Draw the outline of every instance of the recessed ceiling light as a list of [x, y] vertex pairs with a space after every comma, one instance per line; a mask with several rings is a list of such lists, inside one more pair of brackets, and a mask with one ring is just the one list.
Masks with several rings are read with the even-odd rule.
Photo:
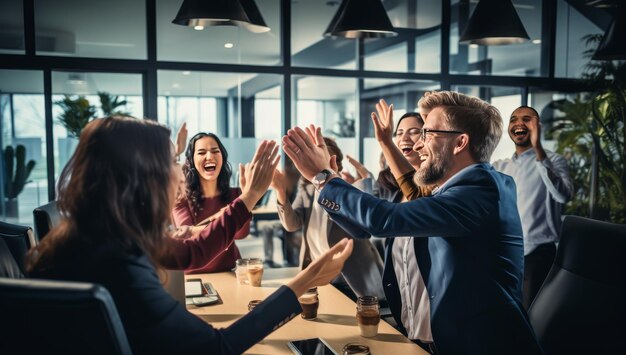
[[173, 83], [172, 86], [174, 89], [178, 89], [180, 88], [180, 84], [178, 83]]
[[228, 42], [224, 44], [224, 48], [225, 48], [229, 49], [234, 47], [234, 44], [229, 42]]
[[477, 48], [480, 46], [477, 44], [470, 44], [469, 47], [472, 48]]
[[541, 44], [541, 40], [539, 39], [535, 39], [531, 41], [533, 42], [531, 43], [536, 44]]
[[197, 25], [193, 27], [195, 29], [193, 30], [197, 30], [200, 31], [204, 29], [204, 26], [198, 25]]
[[182, 75], [186, 75], [186, 76], [191, 74], [191, 72], [189, 71], [184, 71], [183, 70]]

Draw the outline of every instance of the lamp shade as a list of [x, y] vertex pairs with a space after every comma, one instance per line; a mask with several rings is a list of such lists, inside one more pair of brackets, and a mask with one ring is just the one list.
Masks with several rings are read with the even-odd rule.
[[495, 45], [501, 45], [521, 43], [529, 40], [529, 37], [511, 1], [512, 0], [480, 0], [466, 26], [460, 39], [460, 44]]
[[269, 31], [270, 29], [265, 22], [258, 8], [253, 0], [184, 0], [175, 18], [172, 23], [191, 27], [202, 26], [212, 26], [233, 25], [242, 27], [254, 33], [260, 33]]
[[397, 35], [380, 0], [343, 0], [338, 10], [331, 21], [323, 36], [330, 37], [363, 38], [376, 38], [396, 36]]
[[617, 10], [614, 15], [614, 19], [609, 26], [598, 47], [592, 58], [594, 60], [626, 60], [626, 19], [624, 18], [626, 15], [626, 5], [623, 4], [618, 6]]

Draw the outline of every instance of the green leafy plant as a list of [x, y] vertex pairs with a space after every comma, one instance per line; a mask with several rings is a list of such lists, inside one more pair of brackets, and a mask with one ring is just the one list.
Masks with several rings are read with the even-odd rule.
[[[593, 88], [591, 92], [579, 96], [573, 100], [566, 100], [559, 105], [559, 109], [565, 114], [565, 119], [555, 123], [553, 131], [558, 140], [557, 151], [569, 158], [571, 171], [576, 187], [574, 199], [566, 206], [566, 214], [588, 215], [592, 218], [610, 221], [617, 223], [626, 223], [626, 167], [624, 159], [626, 155], [626, 61], [590, 61], [583, 76], [584, 80]], [[583, 54], [590, 58], [595, 50], [595, 46], [601, 39], [601, 35], [591, 35], [584, 38], [588, 46], [593, 46]]]
[[4, 174], [4, 196], [8, 199], [15, 199], [23, 190], [33, 169], [36, 164], [34, 160], [31, 160], [26, 163], [26, 148], [22, 145], [18, 145], [15, 149], [11, 146], [7, 146], [4, 150], [4, 161], [5, 165]]
[[[82, 130], [91, 119], [95, 117], [97, 109], [83, 96], [79, 96], [74, 100], [68, 95], [64, 95], [64, 99], [54, 102], [63, 110], [62, 114], [58, 117], [59, 121], [66, 129], [71, 137], [79, 138]], [[128, 104], [127, 100], [121, 100], [119, 96], [114, 96], [106, 92], [97, 92], [100, 99], [102, 113], [105, 117], [117, 115], [128, 115], [130, 113], [117, 109]]]
[[127, 100], [120, 100], [119, 96], [114, 96], [106, 92], [97, 92], [100, 99], [101, 105], [101, 109], [105, 117], [117, 115], [122, 115], [127, 116], [131, 113], [128, 112], [117, 110], [119, 107], [127, 105]]
[[80, 137], [82, 130], [86, 125], [94, 116], [96, 112], [95, 106], [90, 105], [89, 101], [83, 96], [78, 96], [78, 98], [73, 99], [68, 95], [64, 95], [63, 99], [55, 102], [56, 105], [60, 106], [63, 111], [58, 117], [58, 119], [62, 126], [66, 128], [69, 136], [77, 138]]

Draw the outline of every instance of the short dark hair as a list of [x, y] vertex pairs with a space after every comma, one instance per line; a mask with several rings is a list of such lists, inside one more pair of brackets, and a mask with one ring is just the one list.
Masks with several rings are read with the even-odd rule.
[[516, 109], [511, 112], [513, 112], [517, 111], [519, 109], [524, 108], [532, 110], [539, 119], [540, 119], [540, 116], [536, 109], [532, 107], [526, 105], [522, 105], [516, 108]]

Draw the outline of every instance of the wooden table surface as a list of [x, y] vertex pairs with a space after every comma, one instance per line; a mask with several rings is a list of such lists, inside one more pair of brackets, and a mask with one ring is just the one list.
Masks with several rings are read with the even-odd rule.
[[[272, 333], [262, 341], [249, 349], [246, 353], [251, 354], [292, 354], [287, 345], [288, 341], [319, 337], [325, 340], [336, 353], [341, 354], [344, 344], [355, 342], [368, 345], [372, 354], [428, 354], [418, 346], [413, 343], [384, 321], [379, 323], [379, 334], [372, 338], [360, 337], [359, 328], [356, 322], [356, 304], [335, 288], [329, 285], [318, 288], [320, 303], [317, 320], [306, 321], [298, 315], [288, 323]], [[265, 269], [263, 279], [262, 287], [254, 287], [247, 285], [238, 285], [234, 272], [194, 275], [186, 276], [190, 278], [200, 278], [205, 282], [210, 282], [218, 292], [223, 303], [204, 307], [188, 306], [189, 311], [199, 316], [204, 320], [218, 328], [226, 327], [242, 316], [248, 313], [247, 306], [250, 301], [256, 299], [262, 300], [272, 293], [298, 272], [298, 268], [281, 268], [277, 269]]]

